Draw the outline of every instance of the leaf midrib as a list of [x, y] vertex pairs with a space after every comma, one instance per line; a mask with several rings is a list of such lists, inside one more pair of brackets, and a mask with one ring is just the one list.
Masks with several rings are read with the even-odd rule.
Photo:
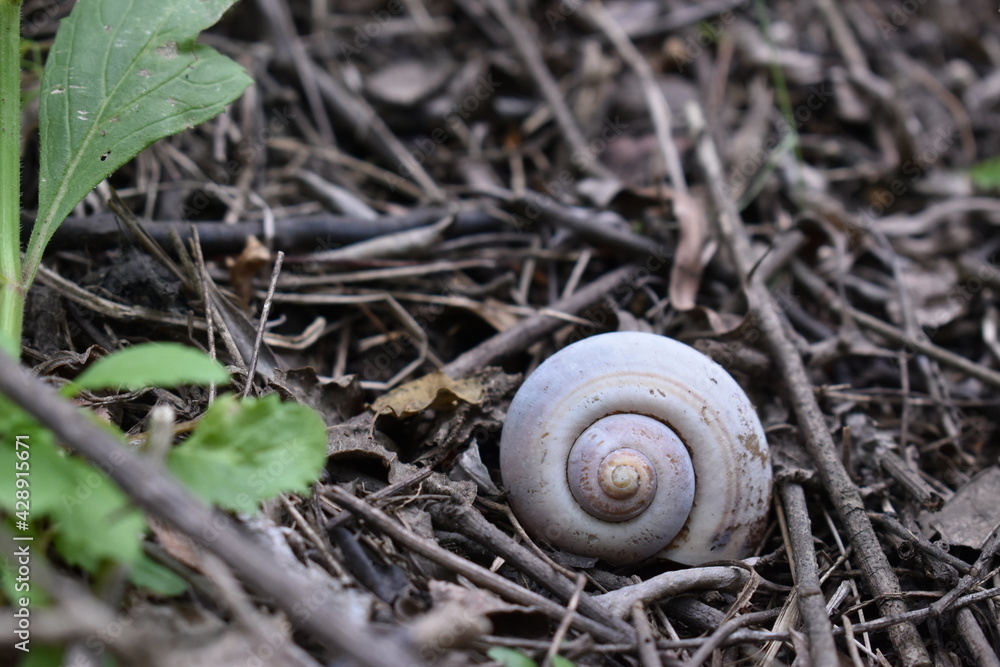
[[[50, 234], [49, 229], [53, 224], [54, 212], [59, 209], [71, 186], [71, 179], [67, 176], [75, 172], [87, 151], [86, 150], [98, 129], [99, 120], [103, 118], [114, 96], [137, 65], [140, 57], [133, 59], [124, 75], [120, 77], [112, 92], [108, 95], [107, 66], [115, 37], [127, 21], [118, 22], [104, 57], [103, 75], [101, 79], [103, 99], [74, 157], [69, 151], [70, 158], [61, 174], [61, 183], [43, 217], [37, 219], [28, 245], [22, 276], [23, 284], [29, 284], [33, 279], [38, 263], [33, 257], [41, 252], [35, 248], [43, 248]], [[66, 78], [63, 82], [67, 97], [65, 120], [66, 136], [71, 137], [70, 125], [72, 113], [69, 80], [71, 69], [66, 67]], [[178, 11], [174, 5], [169, 12], [164, 14], [161, 21], [147, 39], [139, 53], [143, 54], [151, 42], [159, 39], [161, 27]], [[77, 26], [74, 21], [70, 54], [76, 50]], [[131, 0], [125, 15], [126, 19], [135, 9], [135, 0]], [[169, 81], [177, 77], [170, 77]]]

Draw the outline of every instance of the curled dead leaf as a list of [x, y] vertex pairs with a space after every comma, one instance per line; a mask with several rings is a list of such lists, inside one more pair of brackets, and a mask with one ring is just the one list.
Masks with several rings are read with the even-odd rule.
[[478, 405], [483, 401], [483, 388], [475, 376], [456, 380], [440, 372], [435, 372], [405, 384], [381, 396], [372, 403], [371, 408], [377, 415], [391, 414], [399, 418], [410, 417], [429, 409], [446, 409], [454, 406], [459, 402]]
[[679, 227], [679, 234], [676, 254], [671, 268], [669, 294], [672, 305], [679, 311], [689, 310], [695, 306], [703, 269], [711, 257], [707, 220], [702, 207], [694, 198], [687, 194], [677, 192], [674, 197], [673, 206]]
[[235, 259], [227, 258], [226, 263], [230, 276], [230, 281], [237, 294], [244, 304], [248, 303], [253, 294], [253, 279], [260, 270], [271, 261], [271, 252], [253, 236], [248, 236], [243, 250]]

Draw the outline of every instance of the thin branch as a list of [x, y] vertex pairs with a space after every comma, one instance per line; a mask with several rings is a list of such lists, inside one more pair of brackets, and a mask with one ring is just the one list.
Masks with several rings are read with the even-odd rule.
[[811, 523], [809, 519], [804, 492], [799, 484], [788, 483], [780, 485], [780, 490], [788, 525], [798, 606], [809, 641], [809, 655], [814, 665], [836, 664], [837, 653], [832, 634], [832, 627], [825, 608], [825, 601], [817, 572], [815, 551], [813, 547]]
[[[697, 142], [697, 155], [717, 214], [715, 218], [721, 241], [728, 249], [738, 275], [746, 290], [752, 321], [770, 350], [803, 434], [806, 447], [819, 472], [824, 487], [838, 513], [868, 585], [879, 602], [880, 609], [885, 617], [906, 613], [906, 606], [900, 598], [901, 588], [866, 514], [859, 490], [848, 475], [820, 408], [800, 354], [786, 331], [775, 302], [764, 283], [751, 279], [753, 257], [747, 232], [733, 203], [723, 191], [724, 177], [719, 159], [699, 108], [691, 104], [688, 108], [688, 120]], [[918, 631], [912, 623], [901, 623], [890, 628], [889, 635], [904, 664], [920, 667], [929, 667], [932, 663]]]
[[[227, 514], [208, 508], [159, 465], [125, 448], [108, 432], [23, 369], [5, 353], [0, 353], [0, 391], [56, 434], [59, 439], [106, 473], [139, 508], [186, 535], [227, 564], [246, 585], [271, 598], [299, 628], [337, 653], [344, 653], [359, 664], [369, 667], [397, 667], [402, 664], [422, 665], [422, 660], [387, 637], [375, 638], [368, 630], [349, 619], [332, 599], [316, 598], [316, 585], [301, 567], [290, 567], [287, 561], [279, 561], [268, 549], [252, 539]], [[308, 599], [318, 603], [313, 614], [301, 614], [301, 603]]]

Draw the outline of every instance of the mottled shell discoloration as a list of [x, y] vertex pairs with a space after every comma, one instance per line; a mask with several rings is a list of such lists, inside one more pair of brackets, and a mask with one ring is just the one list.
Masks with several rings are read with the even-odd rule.
[[[525, 528], [536, 537], [574, 553], [599, 557], [614, 563], [633, 563], [656, 555], [685, 564], [746, 557], [761, 533], [766, 519], [771, 489], [771, 469], [766, 439], [753, 407], [739, 385], [718, 365], [685, 344], [660, 336], [641, 333], [616, 333], [592, 337], [568, 347], [548, 359], [526, 381], [511, 404], [501, 441], [501, 469], [512, 507]], [[689, 515], [682, 504], [680, 519], [667, 502], [651, 501], [644, 511], [626, 520], [606, 521], [591, 515], [577, 502], [568, 479], [567, 464], [577, 437], [607, 415], [640, 414], [664, 425], [675, 434], [693, 469], [695, 486]], [[658, 487], [674, 473], [665, 472], [675, 451], [660, 460], [643, 451], [658, 475]]]

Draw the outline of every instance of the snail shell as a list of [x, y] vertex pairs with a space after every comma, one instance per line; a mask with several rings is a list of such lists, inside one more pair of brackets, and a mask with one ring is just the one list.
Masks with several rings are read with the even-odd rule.
[[656, 555], [684, 564], [746, 557], [760, 538], [766, 523], [772, 483], [770, 459], [764, 432], [751, 403], [736, 381], [718, 364], [683, 343], [655, 334], [623, 332], [598, 335], [568, 346], [545, 361], [527, 378], [511, 403], [501, 438], [500, 465], [512, 508], [527, 532], [565, 550], [619, 564], [635, 563]]

